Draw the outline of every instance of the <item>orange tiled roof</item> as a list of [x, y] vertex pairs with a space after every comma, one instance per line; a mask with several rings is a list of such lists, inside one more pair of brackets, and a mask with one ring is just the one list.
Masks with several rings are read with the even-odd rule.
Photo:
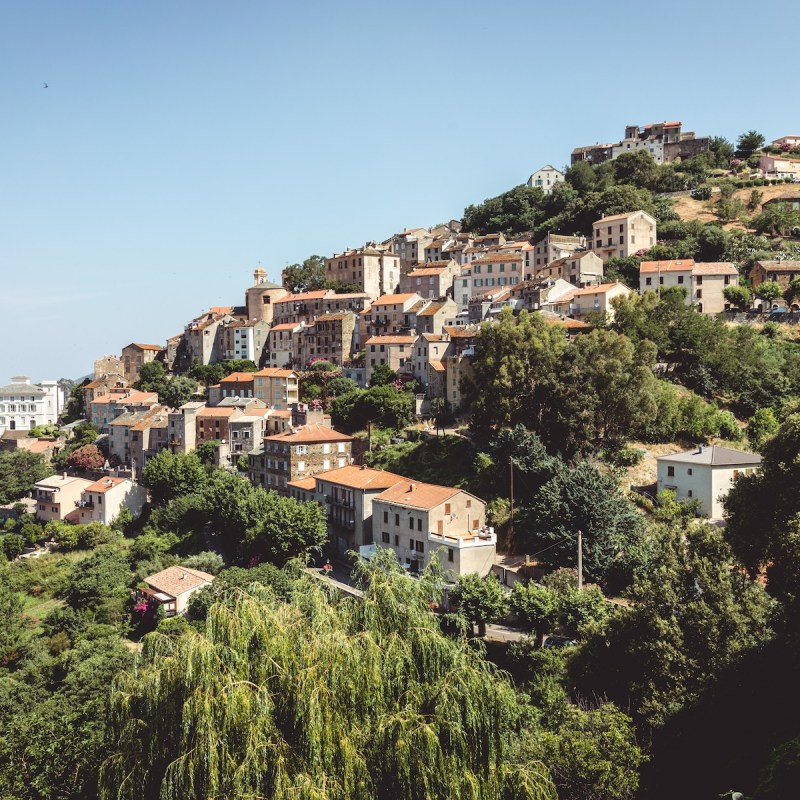
[[426, 266], [418, 269], [415, 269], [407, 274], [407, 277], [414, 277], [437, 276], [441, 275], [447, 267], [446, 263], [441, 266], [434, 266], [432, 265], [438, 262], [429, 262]]
[[145, 350], [150, 350], [159, 351], [165, 349], [161, 345], [147, 344], [137, 343], [133, 343], [128, 347], [133, 346]]
[[301, 327], [301, 323], [295, 322], [288, 322], [275, 325], [270, 329], [270, 332], [288, 330], [293, 330], [296, 328]]
[[472, 262], [473, 265], [487, 263], [522, 261], [522, 255], [518, 253], [495, 253], [479, 258]]
[[197, 418], [214, 417], [229, 417], [239, 411], [240, 409], [233, 407], [210, 407], [202, 410], [197, 413]]
[[100, 479], [88, 486], [82, 491], [87, 492], [93, 492], [104, 493], [117, 486], [127, 481], [127, 479], [118, 477], [106, 477], [101, 479]]
[[403, 304], [409, 300], [415, 297], [415, 293], [407, 293], [405, 294], [395, 294], [385, 295], [379, 298], [373, 303], [373, 307], [385, 305]]
[[287, 482], [287, 486], [298, 488], [307, 491], [314, 491], [316, 488], [316, 479], [314, 476]]
[[400, 504], [422, 509], [432, 509], [458, 494], [461, 490], [449, 487], [412, 481], [407, 479], [387, 489], [374, 499], [396, 504]]
[[281, 368], [265, 368], [252, 374], [259, 377], [287, 377], [296, 376], [296, 372], [293, 370], [289, 370]]
[[144, 582], [153, 589], [171, 596], [176, 597], [186, 592], [211, 582], [214, 580], [214, 576], [201, 571], [181, 566], [172, 566], [153, 575], [146, 577]]
[[387, 471], [354, 465], [350, 465], [317, 474], [316, 479], [355, 489], [362, 489], [385, 490], [406, 479], [402, 476]]
[[418, 313], [418, 317], [423, 317], [432, 316], [442, 309], [446, 305], [446, 301], [442, 301], [440, 302], [435, 302], [431, 303], [423, 310]]
[[276, 304], [281, 304], [291, 302], [297, 302], [305, 300], [322, 299], [328, 294], [329, 290], [318, 290], [314, 291], [301, 293], [291, 294], [274, 302]]
[[220, 380], [220, 386], [228, 383], [251, 382], [253, 381], [254, 372], [235, 372]]
[[318, 424], [309, 424], [293, 431], [289, 430], [282, 433], [273, 435], [265, 438], [265, 440], [283, 442], [291, 444], [337, 442], [353, 441], [353, 437], [336, 431], [329, 427]]
[[697, 262], [693, 270], [693, 274], [698, 275], [738, 275], [738, 271], [732, 263], [728, 262]]
[[629, 212], [604, 217], [594, 222], [593, 225], [597, 225], [612, 221], [616, 221], [629, 218], [634, 215], [639, 214], [644, 214], [652, 219], [652, 216], [642, 210], [637, 210]]

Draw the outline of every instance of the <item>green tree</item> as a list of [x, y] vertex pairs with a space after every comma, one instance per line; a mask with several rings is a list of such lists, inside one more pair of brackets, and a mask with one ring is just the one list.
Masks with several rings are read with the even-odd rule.
[[570, 677], [579, 693], [606, 697], [622, 707], [630, 707], [638, 719], [648, 726], [658, 726], [709, 687], [720, 673], [752, 649], [761, 646], [772, 634], [769, 626], [773, 604], [760, 585], [733, 568], [734, 558], [720, 529], [700, 524], [691, 527], [663, 526], [655, 529], [652, 562], [646, 573], [638, 577], [630, 592], [631, 606], [619, 609], [575, 654], [570, 665]]
[[747, 287], [738, 285], [731, 285], [723, 289], [723, 294], [725, 298], [732, 306], [741, 310], [748, 308], [751, 302], [751, 295], [750, 291]]
[[398, 373], [386, 364], [380, 364], [375, 366], [372, 372], [369, 386], [371, 387], [388, 385], [394, 383], [398, 378]]
[[296, 263], [286, 267], [282, 272], [282, 278], [283, 286], [292, 292], [318, 291], [327, 287], [325, 267], [325, 259], [317, 255], [311, 255], [301, 263]]
[[413, 416], [414, 400], [410, 393], [398, 390], [392, 385], [370, 387], [366, 390], [358, 390], [341, 395], [334, 399], [331, 406], [332, 421], [337, 428], [349, 433], [365, 429], [369, 423], [385, 428], [401, 429], [409, 424]]
[[482, 579], [476, 572], [460, 576], [456, 585], [450, 591], [450, 601], [457, 605], [458, 614], [471, 624], [478, 624], [479, 636], [486, 636], [486, 623], [495, 622], [507, 614], [509, 609], [509, 598], [496, 576], [493, 573]]
[[537, 644], [541, 645], [543, 637], [548, 633], [553, 631], [558, 621], [559, 611], [559, 597], [553, 590], [533, 581], [526, 583], [517, 582], [513, 588], [510, 599], [510, 608], [518, 617], [521, 623], [535, 634]]
[[754, 295], [765, 302], [768, 308], [784, 294], [779, 283], [775, 281], [765, 281], [757, 286], [754, 291]]
[[196, 452], [184, 454], [174, 454], [168, 450], [164, 450], [149, 459], [141, 475], [141, 482], [149, 491], [152, 502], [157, 505], [162, 505], [174, 498], [194, 493], [202, 490], [208, 480], [206, 472]]
[[538, 761], [512, 762], [508, 757], [509, 736], [519, 718], [516, 697], [509, 683], [463, 641], [444, 637], [428, 609], [429, 589], [381, 563], [365, 582], [364, 600], [343, 603], [328, 599], [323, 588], [305, 578], [290, 606], [279, 601], [269, 592], [240, 594], [234, 603], [212, 606], [204, 635], [191, 630], [177, 638], [156, 633], [147, 638], [140, 666], [117, 679], [112, 697], [112, 729], [109, 739], [116, 752], [102, 768], [100, 799], [260, 796], [280, 800], [309, 796], [324, 800], [368, 800], [380, 796], [412, 800], [474, 796], [528, 800], [556, 800], [546, 769]]
[[128, 561], [124, 554], [110, 547], [104, 547], [95, 551], [91, 556], [76, 563], [72, 570], [66, 596], [67, 603], [76, 610], [89, 612], [96, 621], [111, 623], [120, 621], [128, 594], [128, 584], [131, 578]]
[[759, 234], [775, 236], [788, 235], [800, 226], [800, 211], [794, 210], [789, 203], [770, 203], [757, 215], [750, 221], [749, 226]]
[[20, 499], [30, 492], [36, 482], [42, 479], [50, 474], [50, 470], [46, 464], [43, 456], [23, 449], [17, 449], [10, 452], [0, 452], [0, 504], [7, 504]]
[[19, 649], [25, 637], [27, 626], [27, 620], [23, 613], [23, 599], [21, 595], [11, 590], [4, 582], [0, 580], [0, 670], [16, 661], [19, 656]]
[[163, 404], [171, 408], [176, 409], [191, 400], [198, 390], [198, 385], [196, 381], [188, 376], [182, 376], [178, 375], [164, 382], [158, 390], [159, 397], [159, 401]]
[[772, 408], [759, 408], [753, 415], [748, 422], [746, 433], [749, 444], [756, 450], [760, 451], [765, 443], [779, 430], [779, 423], [776, 414]]
[[635, 730], [630, 718], [611, 703], [604, 703], [597, 708], [586, 710], [567, 704], [555, 724], [542, 731], [526, 731], [515, 743], [515, 755], [523, 761], [537, 759], [549, 765], [560, 800], [634, 800], [639, 784], [639, 771], [646, 758], [642, 749], [637, 743]]
[[143, 391], [154, 391], [159, 392], [161, 388], [167, 381], [167, 374], [163, 362], [159, 360], [154, 360], [141, 365], [139, 372], [139, 378], [134, 384], [134, 388]]
[[544, 193], [540, 187], [531, 188], [525, 185], [520, 185], [496, 197], [488, 199], [479, 205], [469, 205], [464, 211], [462, 230], [479, 234], [501, 232], [508, 236], [515, 236], [522, 233], [533, 231], [544, 217], [543, 205]]
[[761, 134], [754, 130], [750, 130], [738, 136], [736, 148], [736, 156], [739, 158], [748, 158], [757, 151], [762, 149], [765, 143], [765, 137]]
[[628, 560], [639, 553], [643, 530], [643, 520], [628, 499], [623, 496], [614, 478], [601, 472], [586, 462], [580, 462], [575, 468], [563, 468], [539, 490], [531, 502], [519, 510], [520, 528], [526, 532], [519, 545], [525, 552], [546, 549], [541, 555], [542, 560], [553, 566], [574, 568], [577, 563], [577, 530], [583, 533], [583, 566], [585, 577], [593, 582], [618, 587], [630, 582], [638, 566]]
[[561, 353], [567, 345], [561, 328], [544, 322], [541, 316], [523, 311], [516, 318], [507, 308], [498, 315], [497, 324], [481, 326], [472, 366], [472, 376], [465, 379], [463, 389], [471, 413], [472, 423], [481, 438], [489, 440], [493, 427], [514, 427], [518, 422], [535, 431], [542, 431], [542, 420], [550, 398], [550, 388], [556, 374]]

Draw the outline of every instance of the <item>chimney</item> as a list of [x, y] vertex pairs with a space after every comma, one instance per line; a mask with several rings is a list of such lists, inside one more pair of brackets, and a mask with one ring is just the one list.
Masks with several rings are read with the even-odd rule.
[[408, 491], [410, 492], [414, 490], [416, 487], [415, 483], [411, 483], [410, 482]]
[[180, 579], [180, 580], [184, 580], [186, 577], [186, 573], [184, 572], [182, 572]]
[[67, 473], [68, 472], [64, 471], [62, 473], [62, 480], [66, 480], [67, 478]]

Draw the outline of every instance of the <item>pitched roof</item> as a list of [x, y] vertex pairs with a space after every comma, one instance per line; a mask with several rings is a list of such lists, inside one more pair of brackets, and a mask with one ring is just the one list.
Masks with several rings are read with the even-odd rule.
[[652, 261], [642, 261], [640, 264], [640, 273], [651, 272], [656, 273], [660, 271], [661, 273], [685, 271], [691, 271], [696, 264], [692, 258], [687, 259]]
[[447, 264], [436, 266], [436, 262], [428, 262], [425, 266], [417, 269], [415, 269], [408, 273], [406, 277], [413, 277], [438, 276], [442, 274], [446, 268]]
[[430, 365], [433, 370], [439, 372], [443, 372], [447, 370], [441, 360], [430, 360]]
[[[614, 288], [619, 287], [628, 288], [618, 282], [612, 282], [593, 286], [589, 286], [577, 289], [572, 292], [572, 296], [580, 296], [594, 294], [604, 294]], [[560, 298], [555, 302], [559, 302], [564, 298]]]
[[252, 382], [255, 373], [251, 372], [235, 372], [220, 380], [220, 385], [233, 383], [246, 382]]
[[144, 582], [157, 591], [176, 597], [186, 592], [204, 585], [213, 581], [215, 576], [201, 571], [181, 566], [172, 566], [145, 578]]
[[800, 260], [792, 260], [786, 259], [782, 260], [760, 260], [755, 263], [769, 272], [777, 272], [786, 271], [788, 272], [800, 270]]
[[603, 224], [601, 223], [616, 221], [629, 218], [634, 215], [639, 214], [643, 214], [655, 222], [655, 219], [648, 213], [640, 209], [640, 210], [633, 211], [610, 216], [606, 216], [594, 222], [593, 225]]
[[447, 301], [439, 301], [428, 304], [428, 306], [418, 313], [417, 317], [422, 317], [433, 316], [444, 307], [447, 305]]
[[106, 477], [98, 480], [83, 489], [84, 492], [91, 492], [104, 493], [117, 486], [124, 483], [130, 483], [127, 478], [115, 477]]
[[350, 465], [320, 473], [314, 477], [319, 480], [354, 489], [385, 490], [407, 479], [402, 476], [386, 471], [363, 466]]
[[490, 263], [504, 262], [521, 261], [523, 257], [520, 253], [506, 252], [504, 253], [496, 253], [484, 256], [472, 262], [473, 265], [477, 264]]
[[407, 293], [403, 294], [392, 294], [384, 295], [376, 300], [372, 306], [402, 304], [416, 297], [416, 293]]
[[298, 488], [307, 491], [314, 491], [316, 488], [316, 478], [312, 476], [306, 478], [298, 479], [287, 482], [287, 486]]
[[240, 410], [236, 407], [217, 406], [215, 407], [208, 407], [197, 413], [197, 418], [214, 417], [229, 417]]
[[454, 488], [419, 482], [406, 479], [389, 488], [376, 497], [375, 500], [422, 509], [432, 509], [458, 494], [461, 490]]
[[319, 424], [308, 424], [298, 429], [290, 430], [281, 433], [266, 437], [265, 440], [295, 444], [311, 443], [340, 442], [353, 441], [353, 437], [336, 431], [329, 427]]
[[123, 405], [148, 402], [150, 401], [157, 402], [157, 393], [135, 390], [126, 390], [125, 393], [106, 394], [99, 397], [92, 401], [91, 405], [99, 404], [106, 404], [114, 401], [118, 401]]
[[697, 262], [692, 271], [694, 275], [725, 275], [738, 276], [738, 271], [734, 265], [730, 262]]
[[255, 373], [252, 374], [259, 377], [288, 377], [295, 376], [298, 374], [293, 370], [278, 368], [264, 368]]
[[718, 445], [712, 446], [701, 446], [694, 450], [658, 457], [657, 462], [665, 461], [716, 466], [759, 465], [762, 460], [760, 455], [745, 451], [740, 451]]
[[288, 322], [275, 325], [270, 329], [270, 333], [277, 331], [290, 330], [294, 330], [302, 327], [302, 324], [297, 322]]
[[326, 289], [300, 293], [292, 293], [283, 298], [276, 300], [274, 304], [280, 304], [292, 302], [299, 302], [305, 300], [322, 299], [328, 294], [329, 290]]
[[161, 345], [148, 344], [138, 343], [132, 343], [127, 347], [135, 347], [143, 350], [147, 350], [160, 351], [164, 349]]

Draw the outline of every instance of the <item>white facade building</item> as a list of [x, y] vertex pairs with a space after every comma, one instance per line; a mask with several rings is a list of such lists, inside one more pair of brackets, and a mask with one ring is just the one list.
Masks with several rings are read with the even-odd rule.
[[29, 430], [35, 426], [56, 424], [58, 417], [64, 406], [64, 392], [55, 380], [44, 381], [38, 385], [32, 384], [28, 376], [14, 376], [10, 384], [0, 387], [0, 434], [7, 430]]
[[546, 194], [550, 194], [557, 183], [565, 182], [565, 174], [549, 164], [544, 166], [532, 174], [527, 181], [527, 185], [532, 188], [540, 187]]
[[694, 450], [657, 458], [657, 483], [659, 491], [666, 489], [674, 491], [678, 500], [700, 500], [700, 512], [711, 519], [721, 519], [723, 515], [723, 500], [737, 477], [742, 474], [750, 474], [760, 466], [762, 458], [756, 454], [720, 446], [701, 446]]

